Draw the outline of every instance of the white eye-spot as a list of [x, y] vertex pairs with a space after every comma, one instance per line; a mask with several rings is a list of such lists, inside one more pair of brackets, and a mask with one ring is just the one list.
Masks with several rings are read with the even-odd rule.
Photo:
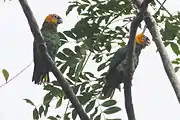
[[146, 38], [147, 37], [143, 35], [142, 37], [145, 41]]
[[53, 18], [57, 19], [57, 16], [55, 15], [53, 15]]

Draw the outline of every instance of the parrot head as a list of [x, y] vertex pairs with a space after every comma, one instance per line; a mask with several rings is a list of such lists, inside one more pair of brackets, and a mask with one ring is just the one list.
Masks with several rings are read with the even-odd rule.
[[63, 22], [61, 17], [55, 14], [50, 14], [45, 18], [45, 22], [57, 25], [62, 23]]
[[150, 39], [146, 36], [143, 34], [141, 33], [137, 35], [135, 39], [136, 39], [136, 44], [142, 45], [143, 49], [144, 48], [149, 45], [150, 45]]

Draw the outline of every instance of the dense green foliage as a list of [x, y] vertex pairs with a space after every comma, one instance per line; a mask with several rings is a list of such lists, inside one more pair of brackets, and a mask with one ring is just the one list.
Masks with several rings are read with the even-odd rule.
[[[124, 46], [127, 42], [129, 34], [130, 23], [135, 15], [138, 11], [129, 0], [78, 0], [71, 2], [67, 10], [66, 14], [70, 15], [71, 11], [76, 10], [81, 19], [80, 19], [72, 29], [58, 33], [63, 41], [75, 41], [75, 46], [73, 49], [65, 46], [71, 43], [67, 42], [64, 45], [64, 49], [57, 54], [57, 60], [56, 62], [58, 67], [65, 77], [69, 82], [85, 110], [91, 119], [95, 120], [106, 119], [110, 120], [109, 114], [111, 114], [121, 111], [120, 107], [116, 103], [120, 101], [105, 99], [99, 97], [101, 93], [104, 82], [104, 76], [106, 72], [104, 69], [108, 67], [111, 58], [113, 54], [119, 47]], [[170, 16], [164, 8], [159, 9], [156, 2], [150, 5], [154, 10], [154, 16], [158, 24], [165, 46], [170, 46], [173, 52], [177, 55], [177, 59], [172, 62], [177, 65], [175, 70], [178, 70], [180, 62], [179, 56], [180, 52], [179, 48], [180, 46], [180, 31], [178, 31], [180, 28], [180, 13], [175, 13]], [[41, 106], [36, 107], [32, 101], [25, 99], [27, 103], [29, 103], [35, 107], [33, 114], [34, 119], [40, 119], [43, 115], [46, 116], [49, 111], [50, 106], [52, 101], [56, 103], [56, 108], [59, 108], [67, 98], [63, 92], [60, 86], [56, 81], [53, 81], [49, 84], [44, 86], [44, 90], [48, 93], [44, 96], [44, 100]], [[48, 116], [47, 118], [51, 120], [59, 120], [59, 118], [64, 117], [65, 120], [75, 119], [77, 118], [77, 114], [74, 108], [70, 104], [62, 117], [62, 112], [56, 116]], [[92, 61], [95, 63], [93, 67], [97, 68], [97, 71], [89, 69], [85, 71], [86, 70], [83, 69], [87, 67], [87, 63]], [[121, 116], [116, 119], [111, 117], [111, 119], [116, 120], [120, 120]]]

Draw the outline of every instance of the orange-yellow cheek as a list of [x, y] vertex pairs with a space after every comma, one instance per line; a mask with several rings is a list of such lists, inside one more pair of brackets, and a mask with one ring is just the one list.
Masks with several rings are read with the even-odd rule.
[[140, 43], [143, 44], [144, 42], [144, 40], [142, 39], [140, 39]]
[[46, 19], [47, 22], [51, 22], [51, 19], [53, 19], [49, 16], [47, 16]]
[[144, 42], [142, 39], [138, 38], [136, 38], [136, 43], [141, 44]]
[[52, 23], [53, 23], [57, 24], [57, 20], [56, 19], [52, 19]]

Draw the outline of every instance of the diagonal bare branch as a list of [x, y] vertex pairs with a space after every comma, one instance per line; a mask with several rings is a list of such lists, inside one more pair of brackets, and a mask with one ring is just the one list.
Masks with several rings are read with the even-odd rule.
[[180, 82], [178, 80], [172, 65], [166, 50], [164, 44], [162, 42], [161, 35], [160, 37], [160, 32], [158, 31], [157, 24], [152, 15], [148, 12], [146, 12], [145, 17], [145, 22], [151, 34], [156, 45], [162, 60], [164, 68], [168, 77], [175, 92], [177, 98], [180, 104]]
[[[129, 75], [133, 75], [134, 73], [135, 68], [134, 64], [133, 57], [135, 53], [135, 45], [136, 47], [135, 38], [137, 29], [139, 25], [143, 19], [144, 15], [144, 13], [147, 9], [148, 5], [149, 4], [151, 0], [144, 0], [141, 5], [139, 3], [139, 12], [133, 20], [131, 24], [130, 33], [130, 35], [128, 43], [128, 48], [127, 55], [126, 59], [128, 68], [126, 73], [131, 73], [126, 77], [126, 75], [124, 75], [125, 77], [124, 84], [124, 88], [125, 104], [126, 110], [128, 118], [128, 120], [134, 120], [136, 119], [135, 116], [132, 100], [131, 89], [131, 79], [132, 79]], [[133, 2], [135, 2], [134, 0]]]
[[[150, 32], [153, 38], [158, 50], [162, 60], [164, 68], [168, 77], [173, 88], [175, 92], [177, 98], [180, 104], [180, 82], [178, 80], [172, 65], [171, 63], [168, 55], [164, 45], [163, 46], [162, 40], [160, 34], [160, 32], [158, 30], [157, 24], [153, 17], [150, 13], [151, 12], [146, 11], [145, 14], [145, 19], [144, 19], [148, 29], [149, 29]], [[140, 3], [139, 0], [133, 0], [136, 5], [136, 6], [140, 6], [139, 3]], [[163, 5], [164, 4], [159, 3], [159, 4], [165, 9]], [[168, 15], [172, 16], [171, 14]], [[167, 11], [166, 11], [166, 12], [170, 13]]]
[[35, 42], [38, 43], [40, 52], [41, 53], [44, 60], [53, 73], [57, 79], [58, 82], [60, 83], [63, 90], [67, 96], [70, 100], [72, 104], [76, 110], [79, 116], [82, 120], [89, 120], [88, 116], [87, 115], [83, 109], [79, 101], [75, 95], [69, 84], [65, 79], [62, 74], [58, 69], [52, 60], [47, 51], [47, 48], [44, 42], [44, 39], [40, 31], [39, 32], [39, 28], [32, 12], [27, 2], [27, 0], [19, 0], [20, 3], [22, 7], [23, 11], [27, 18], [29, 25], [31, 29], [31, 31], [35, 39]]

